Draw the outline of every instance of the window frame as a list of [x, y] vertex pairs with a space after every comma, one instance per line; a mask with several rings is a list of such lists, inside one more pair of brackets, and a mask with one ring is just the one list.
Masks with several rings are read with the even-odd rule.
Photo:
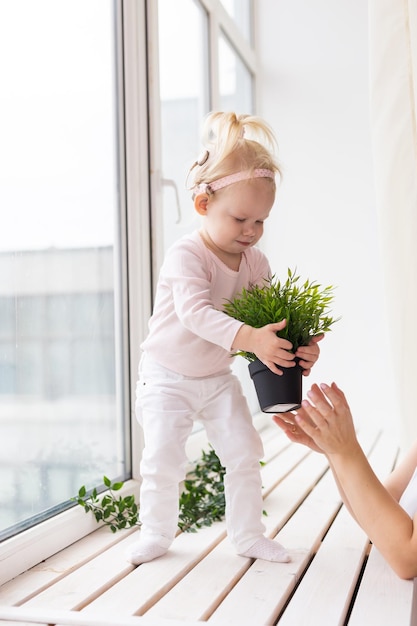
[[229, 42], [253, 76], [253, 107], [255, 112], [257, 109], [257, 85], [258, 63], [256, 52], [256, 13], [254, 0], [250, 1], [250, 10], [253, 27], [252, 39], [251, 43], [247, 40], [223, 5], [220, 0], [198, 0], [209, 14], [210, 44], [210, 90], [212, 94], [212, 103], [211, 107], [214, 111], [219, 108], [220, 104], [218, 61], [218, 43], [219, 39], [222, 34], [226, 37]]
[[[219, 57], [218, 50], [220, 37], [225, 37], [230, 45], [252, 75], [253, 93], [253, 110], [257, 111], [257, 85], [258, 63], [256, 52], [256, 13], [254, 0], [250, 1], [250, 11], [253, 24], [253, 34], [251, 43], [247, 40], [223, 5], [220, 0], [194, 0], [206, 11], [208, 18], [208, 40], [209, 78], [208, 85], [210, 110], [219, 110], [221, 100], [219, 86]], [[160, 102], [158, 62], [159, 41], [158, 36], [158, 1], [147, 0], [148, 41], [149, 65], [152, 72], [152, 79], [148, 86], [149, 92], [150, 176], [151, 227], [154, 233], [161, 232], [163, 228], [161, 207], [163, 206], [163, 175], [162, 168], [160, 120], [161, 116]], [[152, 292], [155, 293], [157, 277], [164, 258], [163, 242], [153, 235], [152, 240]]]

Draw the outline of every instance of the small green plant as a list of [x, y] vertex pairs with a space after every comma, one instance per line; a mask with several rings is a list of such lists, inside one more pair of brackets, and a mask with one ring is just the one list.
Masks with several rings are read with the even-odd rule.
[[124, 482], [116, 482], [112, 484], [109, 478], [105, 476], [103, 478], [104, 485], [109, 489], [100, 501], [96, 488], [88, 496], [85, 485], [81, 487], [78, 492], [78, 496], [72, 499], [85, 509], [85, 513], [92, 512], [97, 522], [101, 522], [110, 527], [110, 530], [114, 533], [118, 530], [132, 527], [140, 524], [138, 517], [138, 506], [133, 495], [126, 496], [117, 498], [114, 493], [120, 490], [123, 486]]
[[211, 526], [213, 522], [223, 520], [225, 512], [224, 479], [225, 469], [211, 446], [208, 452], [202, 451], [201, 461], [196, 463], [192, 471], [188, 473], [184, 483], [184, 489], [180, 497], [180, 510], [178, 527], [184, 532], [196, 532], [199, 528]]
[[[339, 318], [335, 319], [329, 313], [329, 309], [334, 297], [334, 286], [323, 287], [319, 284], [308, 279], [300, 284], [300, 277], [288, 268], [288, 274], [285, 282], [272, 278], [266, 279], [262, 286], [254, 286], [243, 290], [232, 300], [228, 300], [224, 306], [224, 311], [230, 316], [241, 321], [250, 326], [257, 328], [286, 319], [286, 325], [282, 330], [277, 332], [278, 336], [289, 340], [293, 346], [293, 353], [300, 346], [307, 345], [313, 336], [329, 331], [331, 327]], [[234, 355], [240, 355], [252, 362], [258, 357], [252, 352], [238, 351]]]
[[[184, 532], [195, 532], [203, 526], [210, 526], [215, 521], [223, 519], [225, 513], [224, 480], [225, 469], [221, 464], [213, 448], [211, 446], [208, 451], [202, 451], [201, 460], [196, 462], [191, 472], [188, 473], [184, 483], [184, 489], [179, 499], [180, 510], [178, 527]], [[109, 526], [112, 532], [122, 529], [141, 525], [138, 519], [139, 509], [133, 495], [117, 498], [114, 493], [122, 488], [123, 482], [112, 483], [105, 475], [103, 481], [108, 490], [100, 501], [96, 488], [88, 495], [85, 485], [78, 490], [78, 496], [71, 499], [84, 508], [86, 513], [92, 512], [97, 522], [101, 522]]]

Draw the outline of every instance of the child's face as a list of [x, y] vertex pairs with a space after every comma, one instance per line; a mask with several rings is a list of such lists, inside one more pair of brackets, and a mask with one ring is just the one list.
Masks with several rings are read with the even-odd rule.
[[246, 249], [255, 245], [259, 240], [263, 233], [264, 222], [267, 218], [273, 205], [275, 197], [275, 190], [269, 179], [257, 178], [238, 182], [218, 191], [209, 199], [204, 193], [195, 199], [195, 207], [198, 213], [204, 217], [203, 224], [204, 233], [209, 239], [212, 245], [220, 251], [228, 254], [239, 255]]

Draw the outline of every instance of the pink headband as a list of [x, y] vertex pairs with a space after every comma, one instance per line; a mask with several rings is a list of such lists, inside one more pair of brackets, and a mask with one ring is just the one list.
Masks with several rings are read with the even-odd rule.
[[236, 173], [213, 181], [209, 183], [201, 183], [194, 188], [194, 194], [205, 193], [208, 191], [214, 192], [227, 186], [237, 182], [254, 178], [275, 178], [275, 174], [272, 170], [266, 169], [256, 169], [252, 171], [250, 170], [241, 171]]

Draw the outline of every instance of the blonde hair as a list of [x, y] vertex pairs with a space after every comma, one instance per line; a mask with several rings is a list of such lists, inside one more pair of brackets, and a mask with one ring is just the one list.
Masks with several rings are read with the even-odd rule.
[[[280, 167], [274, 156], [277, 145], [274, 134], [270, 126], [261, 118], [253, 115], [243, 114], [238, 115], [232, 112], [211, 112], [205, 119], [202, 132], [202, 143], [205, 150], [190, 169], [187, 178], [190, 182], [191, 190], [204, 183], [208, 184], [216, 180], [241, 171], [251, 172], [262, 169], [270, 170], [280, 176], [282, 175]], [[208, 186], [207, 193], [213, 193]], [[272, 184], [276, 183], [271, 178]]]

